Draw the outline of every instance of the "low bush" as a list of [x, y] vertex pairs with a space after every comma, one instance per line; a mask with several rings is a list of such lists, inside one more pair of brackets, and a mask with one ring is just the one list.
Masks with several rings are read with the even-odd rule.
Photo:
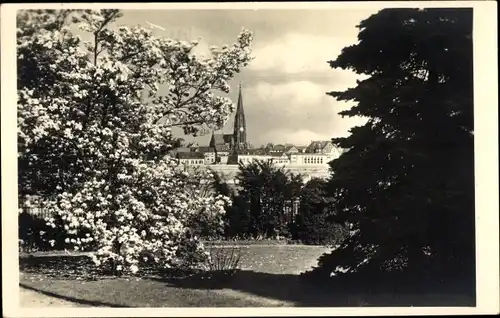
[[65, 242], [65, 238], [63, 225], [61, 221], [57, 216], [53, 218], [55, 227], [47, 225], [47, 220], [43, 217], [25, 212], [19, 213], [18, 222], [19, 249], [23, 252], [28, 252], [56, 250], [62, 250], [69, 245]]
[[234, 247], [230, 247], [226, 248], [215, 248], [209, 249], [209, 257], [207, 263], [207, 269], [210, 271], [220, 271], [224, 272], [233, 273], [239, 269], [241, 257], [240, 248]]
[[340, 224], [329, 221], [322, 213], [311, 217], [310, 221], [297, 229], [296, 239], [299, 240], [305, 244], [320, 245], [336, 245], [342, 243], [349, 235], [349, 231], [345, 227]]
[[241, 248], [237, 247], [229, 247], [225, 248], [213, 248], [209, 249], [207, 259], [205, 263], [205, 270], [203, 274], [202, 274], [204, 278], [219, 282], [222, 282], [232, 277], [240, 269], [241, 253]]

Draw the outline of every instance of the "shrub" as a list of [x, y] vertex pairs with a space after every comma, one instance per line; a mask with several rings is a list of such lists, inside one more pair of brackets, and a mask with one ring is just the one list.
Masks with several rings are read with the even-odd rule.
[[[65, 242], [66, 236], [64, 232], [64, 227], [61, 218], [57, 216], [44, 218], [44, 217], [23, 211], [19, 214], [18, 221], [18, 234], [20, 246], [20, 250], [24, 252], [44, 251], [55, 250], [61, 250], [70, 245]], [[50, 227], [48, 223], [54, 224]]]
[[333, 246], [342, 243], [345, 239], [349, 237], [349, 231], [343, 226], [330, 220], [325, 214], [318, 214], [310, 217], [307, 223], [303, 224], [297, 230], [297, 239], [301, 241], [305, 244], [324, 245], [328, 245]]
[[[230, 199], [225, 196], [197, 192], [212, 178], [209, 172], [188, 172], [166, 154], [178, 143], [172, 132], [173, 127], [182, 128], [185, 134], [198, 135], [223, 125], [236, 106], [229, 98], [218, 96], [217, 92], [228, 93], [230, 79], [251, 61], [252, 33], [243, 29], [234, 45], [211, 49], [211, 56], [207, 58], [194, 55], [197, 42], [185, 42], [155, 36], [152, 30], [140, 27], [109, 28], [122, 14], [117, 10], [47, 10], [22, 11], [17, 20], [18, 112], [18, 136], [20, 193], [51, 194], [47, 209], [56, 216], [49, 223], [54, 230], [62, 223], [65, 242], [76, 250], [88, 250], [97, 246], [93, 259], [97, 266], [110, 267], [111, 272], [137, 272], [143, 253], [153, 255], [148, 259], [164, 267], [185, 266], [203, 260], [205, 254], [197, 236], [191, 234], [196, 220], [218, 224]], [[65, 22], [70, 15], [75, 26], [92, 35], [93, 43], [84, 43]]]
[[241, 248], [233, 247], [226, 247], [224, 248], [213, 248], [209, 249], [209, 255], [208, 259], [206, 263], [206, 270], [210, 278], [220, 279], [220, 278], [232, 276], [236, 271], [240, 269], [241, 252], [240, 254]]

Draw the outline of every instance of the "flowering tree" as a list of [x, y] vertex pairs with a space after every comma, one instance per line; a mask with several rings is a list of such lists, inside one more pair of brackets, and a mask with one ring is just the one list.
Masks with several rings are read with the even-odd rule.
[[[197, 44], [154, 36], [151, 30], [140, 27], [108, 27], [121, 16], [119, 10], [51, 11], [26, 11], [18, 16], [18, 147], [20, 195], [35, 194], [50, 198], [50, 207], [56, 217], [48, 220], [52, 225], [58, 217], [68, 235], [66, 241], [77, 249], [84, 249], [91, 245], [98, 245], [93, 259], [97, 265], [111, 265], [114, 270], [136, 272], [145, 252], [166, 266], [183, 260], [187, 254], [203, 250], [197, 238], [188, 234], [192, 219], [220, 218], [229, 198], [192, 190], [211, 176], [209, 172], [188, 173], [178, 168], [176, 160], [164, 156], [177, 140], [170, 130], [180, 126], [186, 133], [196, 135], [208, 128], [220, 128], [234, 109], [232, 100], [215, 95], [216, 91], [229, 92], [228, 82], [239, 70], [250, 62], [252, 34], [244, 29], [233, 46], [211, 47], [211, 57], [203, 58], [192, 53]], [[94, 41], [84, 42], [70, 30], [73, 25], [90, 34]]]

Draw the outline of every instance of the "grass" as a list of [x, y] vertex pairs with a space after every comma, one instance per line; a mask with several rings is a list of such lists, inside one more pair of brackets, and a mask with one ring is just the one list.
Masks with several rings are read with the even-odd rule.
[[[328, 250], [326, 247], [297, 245], [252, 245], [239, 247], [241, 269], [228, 279], [216, 280], [197, 275], [181, 278], [167, 278], [151, 275], [141, 278], [132, 277], [112, 278], [102, 277], [91, 279], [90, 262], [86, 256], [37, 256], [29, 258], [23, 257], [21, 261], [21, 287], [82, 306], [129, 307], [243, 307], [317, 306], [336, 307], [379, 306], [460, 305], [470, 300], [458, 295], [419, 295], [403, 294], [399, 295], [358, 293], [346, 294], [341, 286], [328, 290], [307, 284], [300, 280], [298, 274], [314, 266], [318, 257]], [[215, 249], [223, 249], [229, 247], [211, 247]]]
[[66, 300], [59, 297], [55, 297], [48, 295], [26, 288], [20, 287], [20, 303], [21, 307], [28, 308], [51, 307], [56, 307], [60, 308], [69, 307], [84, 307], [84, 305]]
[[203, 240], [204, 244], [208, 246], [236, 246], [259, 245], [267, 245], [265, 246], [274, 245], [304, 245], [300, 242], [287, 239], [242, 239], [226, 240], [215, 239], [211, 240]]

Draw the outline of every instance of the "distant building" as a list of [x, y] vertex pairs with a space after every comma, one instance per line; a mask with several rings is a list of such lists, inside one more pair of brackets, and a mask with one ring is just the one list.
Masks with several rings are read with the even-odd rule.
[[272, 154], [271, 162], [274, 164], [281, 165], [285, 165], [290, 164], [290, 158], [288, 153], [282, 152], [280, 153], [278, 152]]
[[201, 165], [205, 165], [205, 158], [203, 153], [199, 152], [195, 152], [189, 151], [191, 152], [179, 152], [176, 154], [176, 158], [178, 159], [180, 164], [188, 165], [192, 166]]
[[215, 159], [212, 163], [223, 163], [228, 161], [227, 156], [230, 154], [235, 154], [246, 151], [250, 148], [247, 140], [246, 121], [244, 111], [241, 84], [239, 88], [239, 93], [237, 106], [234, 123], [233, 132], [232, 134], [217, 134], [213, 133], [209, 145], [215, 153]]
[[305, 152], [305, 151], [307, 148], [307, 146], [296, 146], [297, 149], [299, 153], [301, 153]]
[[216, 160], [216, 153], [214, 148], [212, 147], [194, 147], [190, 149], [193, 152], [198, 152], [203, 154], [205, 160], [205, 164], [210, 165], [210, 164], [214, 164]]
[[307, 153], [312, 153], [329, 154], [334, 155], [336, 152], [336, 148], [331, 141], [311, 141], [310, 145], [306, 148], [304, 152]]
[[302, 152], [290, 153], [290, 164], [301, 165], [323, 165], [327, 164], [331, 161], [339, 157], [342, 152], [339, 148], [335, 147], [331, 141], [311, 141], [310, 145], [304, 148]]
[[203, 165], [226, 164], [230, 165], [247, 164], [258, 161], [272, 162], [274, 164], [282, 166], [310, 166], [313, 170], [325, 166], [331, 161], [341, 155], [342, 150], [338, 148], [329, 140], [312, 141], [308, 146], [297, 146], [289, 143], [272, 145], [271, 143], [266, 146], [258, 149], [252, 149], [247, 140], [246, 122], [243, 104], [241, 85], [240, 86], [237, 106], [232, 134], [220, 134], [213, 133], [208, 146], [198, 147], [193, 147], [187, 150], [182, 148], [176, 149], [177, 158], [184, 164], [193, 165]]
[[233, 139], [232, 150], [235, 152], [247, 150], [249, 147], [247, 140], [247, 135], [245, 114], [244, 113], [242, 92], [240, 83], [237, 107], [235, 117], [233, 135]]
[[213, 148], [216, 152], [223, 151], [227, 151], [227, 152], [231, 151], [232, 147], [233, 139], [233, 134], [214, 134], [213, 132], [209, 145], [209, 147]]
[[190, 152], [191, 150], [191, 148], [187, 147], [178, 147], [173, 149], [168, 152], [171, 157], [176, 157], [178, 153]]
[[296, 153], [300, 152], [298, 148], [299, 147], [297, 147], [293, 145], [286, 145], [284, 152], [288, 154], [295, 153]]
[[276, 144], [278, 145], [273, 145], [273, 146], [269, 151], [272, 153], [280, 152], [279, 153], [285, 152], [286, 148], [287, 148], [286, 146], [281, 144]]
[[245, 164], [257, 161], [257, 160], [262, 161], [267, 161], [271, 160], [272, 156], [267, 152], [263, 149], [248, 149], [244, 150], [241, 150], [236, 153], [232, 153], [228, 156], [228, 160], [227, 164], [237, 164], [241, 163]]
[[297, 165], [323, 165], [328, 164], [332, 159], [333, 161], [334, 157], [330, 155], [323, 154], [317, 153], [319, 154], [313, 153], [292, 153], [294, 154], [290, 154], [290, 164]]

